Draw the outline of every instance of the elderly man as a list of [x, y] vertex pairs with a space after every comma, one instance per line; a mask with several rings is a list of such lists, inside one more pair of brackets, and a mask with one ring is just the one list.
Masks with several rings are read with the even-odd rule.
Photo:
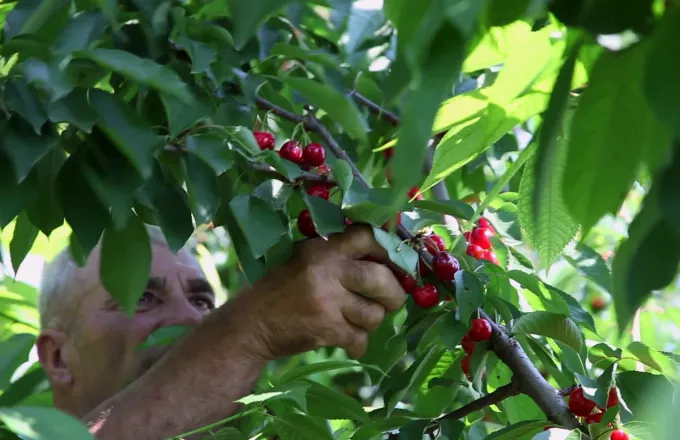
[[[384, 265], [364, 260], [368, 257], [387, 262], [387, 253], [374, 239], [371, 229], [363, 226], [352, 226], [344, 233], [305, 241], [299, 244], [292, 259], [287, 263], [271, 270], [267, 275], [219, 308], [215, 308], [213, 293], [198, 264], [185, 248], [174, 255], [156, 228], [149, 228], [153, 254], [152, 268], [146, 289], [141, 296], [134, 317], [128, 318], [99, 281], [99, 245], [91, 254], [85, 266], [80, 268], [71, 260], [68, 250], [63, 251], [44, 271], [40, 302], [42, 330], [37, 342], [39, 358], [52, 384], [55, 406], [85, 421], [98, 439], [161, 439], [177, 435], [225, 418], [238, 409], [234, 401], [249, 393], [268, 361], [325, 346], [343, 347], [351, 358], [356, 358], [365, 352], [368, 334], [379, 326], [386, 313], [396, 310], [403, 305], [406, 295], [390, 270]], [[136, 349], [154, 331], [162, 326], [189, 324], [194, 329], [169, 349], [158, 347], [143, 351]]]

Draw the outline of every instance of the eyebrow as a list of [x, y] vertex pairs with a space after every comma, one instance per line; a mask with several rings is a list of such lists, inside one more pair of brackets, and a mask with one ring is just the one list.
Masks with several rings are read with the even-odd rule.
[[214, 296], [214, 291], [210, 283], [206, 279], [202, 278], [191, 278], [187, 280], [187, 287], [188, 293], [208, 293]]

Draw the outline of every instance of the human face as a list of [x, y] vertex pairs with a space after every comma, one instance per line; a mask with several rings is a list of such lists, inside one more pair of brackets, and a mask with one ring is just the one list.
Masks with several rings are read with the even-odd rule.
[[83, 296], [74, 321], [69, 331], [69, 345], [65, 360], [72, 376], [71, 395], [80, 403], [76, 406], [93, 408], [145, 372], [168, 350], [170, 346], [160, 346], [141, 351], [137, 349], [152, 332], [162, 327], [177, 325], [196, 326], [214, 307], [214, 295], [197, 262], [185, 249], [176, 255], [164, 245], [152, 243], [152, 267], [147, 287], [139, 300], [135, 314], [131, 317], [127, 316], [101, 284], [99, 277], [99, 248], [95, 249], [87, 265], [77, 273], [75, 286], [83, 286]]

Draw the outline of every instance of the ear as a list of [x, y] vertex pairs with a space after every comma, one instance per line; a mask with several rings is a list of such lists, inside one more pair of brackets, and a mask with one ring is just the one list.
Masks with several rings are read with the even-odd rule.
[[38, 337], [36, 342], [38, 358], [50, 381], [54, 387], [70, 388], [73, 383], [73, 376], [69, 368], [68, 361], [68, 337], [64, 332], [53, 329], [47, 329], [42, 331]]

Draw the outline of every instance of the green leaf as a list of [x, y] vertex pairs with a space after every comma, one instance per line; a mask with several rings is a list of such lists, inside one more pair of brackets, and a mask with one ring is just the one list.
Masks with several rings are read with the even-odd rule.
[[2, 420], [10, 431], [20, 435], [27, 440], [50, 440], [64, 438], [75, 440], [94, 440], [94, 438], [89, 432], [87, 428], [82, 422], [63, 412], [54, 408], [49, 408], [20, 406], [11, 408], [0, 408], [0, 420]]
[[253, 192], [253, 195], [265, 201], [275, 210], [282, 210], [287, 206], [287, 202], [294, 193], [294, 189], [289, 185], [282, 185], [280, 181], [276, 179], [270, 179], [257, 186]]
[[308, 195], [305, 191], [302, 195], [306, 205], [309, 209], [313, 221], [319, 235], [326, 237], [334, 233], [343, 232], [345, 227], [344, 220], [344, 215], [341, 208], [337, 205], [321, 198]]
[[349, 190], [352, 184], [353, 178], [353, 174], [350, 166], [345, 160], [339, 159], [335, 161], [333, 169], [333, 175], [339, 187], [345, 192]]
[[391, 261], [410, 274], [414, 275], [417, 263], [419, 258], [417, 252], [409, 246], [403, 243], [401, 239], [395, 234], [385, 231], [379, 228], [373, 227], [373, 232], [375, 237], [378, 242], [387, 252]]
[[189, 204], [198, 224], [206, 224], [211, 222], [219, 204], [220, 196], [216, 176], [213, 169], [205, 161], [190, 152], [185, 158], [187, 173], [187, 180], [186, 182], [188, 194]]
[[348, 97], [339, 93], [332, 88], [319, 82], [304, 78], [288, 77], [283, 81], [289, 86], [298, 92], [313, 106], [324, 110], [332, 120], [338, 122], [353, 139], [365, 141], [368, 128], [360, 112], [352, 100]]
[[166, 112], [168, 123], [170, 137], [174, 138], [178, 136], [185, 130], [192, 126], [199, 121], [209, 116], [214, 110], [212, 104], [206, 99], [197, 99], [191, 104], [185, 102], [173, 95], [165, 93], [160, 93], [160, 97]]
[[151, 270], [152, 251], [147, 231], [142, 221], [136, 216], [131, 216], [123, 229], [119, 230], [109, 227], [104, 231], [101, 249], [100, 277], [102, 284], [130, 318], [134, 314], [138, 300], [143, 294], [147, 284]]
[[580, 431], [576, 430], [571, 431], [566, 429], [554, 427], [547, 431], [539, 433], [532, 438], [532, 440], [580, 440], [582, 437]]
[[571, 125], [567, 148], [568, 152], [561, 185], [565, 203], [574, 220], [582, 225], [584, 236], [605, 213], [616, 214], [636, 177], [645, 141], [651, 134], [650, 129], [654, 129], [653, 117], [641, 89], [642, 76], [648, 45], [639, 44], [620, 52], [603, 52], [597, 61], [589, 78], [589, 84], [579, 101]]
[[454, 280], [456, 285], [456, 298], [459, 309], [459, 319], [463, 322], [467, 323], [474, 312], [483, 305], [484, 297], [484, 287], [479, 279], [474, 273], [463, 270], [459, 270], [454, 276]]
[[267, 203], [258, 198], [248, 195], [240, 195], [233, 198], [229, 203], [229, 205], [234, 215], [236, 221], [244, 236], [255, 258], [261, 257], [273, 246], [278, 242], [281, 236], [288, 232], [282, 221], [281, 217], [269, 207]]
[[440, 338], [447, 348], [452, 351], [456, 350], [462, 339], [469, 330], [468, 326], [462, 323], [455, 315], [455, 313], [447, 313], [442, 319], [438, 321], [439, 332]]
[[232, 167], [233, 159], [231, 151], [225, 143], [223, 137], [213, 133], [197, 135], [187, 136], [186, 143], [187, 150], [203, 160], [207, 164], [211, 166], [216, 174], [219, 175]]
[[370, 421], [368, 415], [358, 401], [336, 390], [311, 381], [307, 381], [310, 385], [307, 394], [308, 415], [334, 420], [351, 420], [367, 422]]
[[519, 0], [515, 1], [499, 0], [492, 0], [488, 3], [487, 10], [487, 21], [490, 26], [505, 26], [521, 18], [525, 13], [531, 2], [531, 0]]
[[521, 265], [533, 271], [534, 267], [531, 261], [523, 254], [513, 247], [511, 246], [506, 246], [510, 253], [519, 263]]
[[186, 35], [182, 34], [176, 38], [176, 45], [185, 50], [191, 59], [191, 72], [195, 74], [199, 73], [203, 73], [210, 69], [211, 64], [217, 59], [217, 51], [212, 47], [201, 42], [190, 39]]
[[74, 52], [74, 57], [88, 59], [107, 69], [111, 70], [131, 80], [147, 86], [158, 91], [170, 94], [187, 103], [194, 103], [194, 98], [186, 84], [182, 80], [179, 75], [168, 67], [157, 63], [151, 59], [141, 58], [129, 52], [115, 49], [107, 49], [100, 48]]
[[512, 329], [514, 334], [532, 334], [544, 336], [563, 342], [573, 348], [578, 352], [581, 348], [582, 344], [582, 335], [580, 330], [576, 324], [568, 317], [561, 314], [543, 311], [538, 311], [525, 314], [516, 321]]
[[71, 18], [69, 22], [61, 32], [54, 45], [55, 50], [63, 54], [68, 55], [75, 51], [85, 49], [93, 42], [97, 40], [107, 29], [107, 24], [105, 16], [100, 11], [84, 11]]
[[256, 0], [252, 2], [243, 2], [239, 0], [227, 0], [228, 5], [234, 27], [233, 32], [234, 42], [238, 50], [242, 49], [248, 40], [253, 36], [260, 25], [271, 15], [275, 13], [291, 0]]
[[[588, 4], [566, 0], [556, 0], [550, 3], [550, 11], [556, 15], [559, 19], [567, 25], [584, 28], [596, 35], [603, 34], [618, 34], [627, 30], [642, 31], [648, 27], [653, 18], [652, 0], [601, 0], [592, 4]], [[617, 14], [612, 14], [612, 8], [616, 8]]]
[[520, 438], [525, 435], [542, 430], [545, 426], [549, 426], [549, 422], [545, 421], [532, 421], [528, 420], [513, 424], [494, 432], [485, 439], [488, 440], [514, 440]]
[[[562, 177], [564, 173], [564, 160], [566, 149], [561, 148], [561, 144], [556, 146], [558, 150], [552, 158], [551, 172], [543, 183], [539, 182], [536, 174], [539, 162], [537, 153], [532, 154], [525, 166], [520, 183], [520, 190], [519, 213], [520, 222], [529, 242], [538, 250], [542, 263], [547, 269], [566, 246], [574, 237], [578, 230], [578, 224], [572, 219], [564, 202], [562, 192]], [[537, 185], [548, 185], [540, 191], [536, 190]], [[536, 211], [536, 205], [540, 205], [540, 211]], [[534, 198], [540, 196], [540, 201]]]
[[88, 101], [87, 94], [87, 90], [83, 88], [76, 88], [70, 93], [61, 99], [48, 103], [47, 112], [49, 119], [53, 122], [66, 122], [73, 125], [88, 134], [92, 132], [93, 125], [97, 122], [97, 118]]
[[213, 434], [208, 435], [203, 437], [202, 440], [246, 440], [246, 438], [240, 431], [235, 428], [229, 428], [223, 428]]
[[37, 163], [54, 147], [58, 139], [52, 135], [46, 135], [40, 136], [28, 131], [26, 127], [22, 125], [9, 123], [0, 132], [0, 151], [4, 152], [10, 160], [13, 166], [15, 178], [17, 182], [21, 182], [26, 178], [33, 167]]
[[272, 46], [270, 53], [272, 55], [279, 55], [285, 57], [286, 59], [305, 60], [317, 63], [325, 67], [333, 69], [338, 69], [341, 63], [334, 55], [320, 51], [314, 51], [290, 44], [278, 42]]
[[186, 325], [172, 325], [170, 326], [160, 327], [152, 332], [146, 339], [143, 344], [138, 347], [137, 350], [142, 350], [158, 346], [171, 345], [191, 331], [191, 327]]
[[311, 417], [300, 414], [287, 414], [282, 416], [274, 418], [273, 424], [276, 431], [282, 440], [334, 440], [324, 420], [320, 418]]
[[474, 212], [473, 208], [469, 205], [463, 202], [455, 200], [445, 200], [441, 201], [425, 200], [416, 200], [413, 205], [417, 208], [427, 210], [434, 212], [451, 215], [459, 219], [472, 220]]
[[668, 357], [640, 342], [631, 342], [626, 349], [626, 350], [632, 354], [643, 363], [669, 377], [677, 377], [676, 369], [674, 364]]
[[412, 420], [400, 428], [399, 433], [399, 438], [406, 440], [421, 440], [423, 437], [423, 435], [430, 422], [429, 420]]
[[70, 73], [64, 70], [55, 60], [48, 63], [34, 58], [31, 58], [18, 65], [18, 69], [21, 71], [28, 82], [49, 96], [49, 101], [55, 101], [69, 94], [74, 89], [74, 83]]
[[55, 13], [68, 7], [68, 0], [44, 0], [39, 3], [39, 6], [34, 9], [31, 14], [26, 20], [21, 27], [20, 33], [25, 34], [38, 33], [39, 29], [51, 19]]
[[22, 212], [17, 218], [14, 234], [10, 243], [10, 253], [12, 266], [16, 275], [21, 264], [31, 249], [38, 235], [39, 231], [31, 222], [25, 212]]
[[35, 92], [23, 78], [14, 78], [7, 81], [4, 90], [4, 101], [8, 109], [14, 111], [31, 124], [36, 134], [41, 135], [41, 128], [47, 119], [43, 105], [38, 98]]
[[[16, 406], [28, 397], [37, 393], [40, 386], [48, 381], [45, 371], [39, 363], [35, 363], [27, 372], [8, 386], [0, 396], [0, 407]], [[15, 368], [12, 368], [13, 373]]]
[[566, 149], [561, 139], [564, 127], [563, 117], [566, 111], [577, 58], [581, 47], [582, 40], [578, 40], [566, 48], [566, 59], [557, 77], [538, 135], [538, 149], [531, 162], [525, 168], [525, 175], [522, 180], [525, 190], [520, 189], [520, 218], [524, 217], [521, 223], [527, 231], [533, 245], [537, 247], [543, 264], [549, 268], [553, 261], [576, 232], [577, 226], [571, 219], [564, 205], [561, 187]]
[[583, 274], [591, 279], [607, 291], [611, 291], [611, 273], [609, 268], [600, 254], [590, 247], [580, 242], [573, 250], [566, 251], [564, 255], [566, 261], [579, 270]]
[[10, 385], [12, 377], [16, 370], [24, 363], [28, 360], [30, 351], [36, 340], [35, 336], [21, 333], [12, 336], [0, 342], [0, 351], [4, 354], [0, 362], [0, 390], [4, 390]]
[[442, 440], [459, 440], [463, 434], [465, 427], [465, 423], [459, 420], [455, 419], [444, 419], [441, 424], [441, 430], [439, 438]]
[[130, 161], [142, 176], [150, 178], [154, 152], [162, 145], [162, 139], [155, 133], [150, 124], [125, 104], [119, 97], [94, 88], [89, 93], [89, 99], [92, 106], [98, 115], [97, 124], [109, 138]]
[[[659, 207], [658, 187], [654, 186], [644, 199], [642, 208], [630, 225], [628, 231], [628, 238], [618, 247], [612, 267], [612, 289], [619, 331], [623, 332], [639, 307], [643, 304], [652, 292], [668, 285], [675, 278], [680, 257], [680, 235], [675, 227], [663, 217]], [[680, 159], [673, 159], [680, 164]]]
[[370, 368], [380, 372], [380, 369], [376, 367], [368, 365], [364, 365], [355, 361], [345, 360], [347, 361], [327, 361], [317, 362], [310, 364], [298, 366], [291, 370], [284, 373], [279, 377], [277, 382], [280, 384], [289, 383], [299, 379], [305, 378], [309, 376], [317, 373], [349, 368]]

